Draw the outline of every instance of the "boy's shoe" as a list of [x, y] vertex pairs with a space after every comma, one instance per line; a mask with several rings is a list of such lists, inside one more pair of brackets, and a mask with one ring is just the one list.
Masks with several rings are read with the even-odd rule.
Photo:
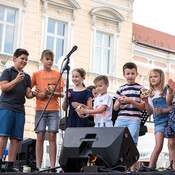
[[19, 169], [15, 168], [17, 167], [12, 166], [7, 168], [6, 167], [6, 172], [19, 172]]

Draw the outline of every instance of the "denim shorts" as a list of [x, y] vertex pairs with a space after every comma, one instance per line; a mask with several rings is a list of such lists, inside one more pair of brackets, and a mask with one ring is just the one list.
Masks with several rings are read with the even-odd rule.
[[0, 112], [0, 136], [7, 136], [11, 139], [23, 140], [24, 127], [25, 121], [25, 115], [23, 113], [19, 113], [14, 111], [5, 109], [1, 109]]
[[[37, 133], [40, 132], [46, 132], [46, 126], [48, 126], [48, 132], [52, 132], [56, 133], [58, 132], [58, 128], [59, 124], [58, 126], [59, 120], [58, 122], [59, 116], [59, 111], [45, 111], [44, 114], [41, 119], [37, 128], [35, 132]], [[42, 111], [36, 111], [35, 120], [35, 128], [37, 123], [42, 113]]]
[[140, 120], [130, 119], [128, 119], [118, 118], [116, 121], [114, 126], [117, 127], [128, 127], [128, 128], [133, 139], [136, 144], [138, 141], [140, 126]]
[[155, 124], [154, 127], [154, 134], [158, 133], [159, 132], [165, 133], [165, 129], [167, 125], [167, 121], [166, 121], [163, 123]]

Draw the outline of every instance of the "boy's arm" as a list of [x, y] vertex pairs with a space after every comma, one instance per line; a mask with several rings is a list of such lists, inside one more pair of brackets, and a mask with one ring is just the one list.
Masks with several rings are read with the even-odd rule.
[[116, 100], [115, 101], [113, 109], [116, 111], [118, 111], [120, 107], [120, 103], [121, 104], [119, 100], [118, 99]]
[[59, 92], [57, 92], [55, 91], [53, 95], [53, 96], [58, 97], [64, 98], [62, 97], [64, 97], [63, 88], [62, 86], [59, 90]]
[[29, 100], [30, 99], [37, 96], [39, 91], [39, 89], [37, 89], [34, 91], [32, 91], [30, 87], [27, 87], [26, 92], [26, 96]]
[[145, 105], [142, 101], [139, 103], [125, 96], [123, 96], [123, 98], [121, 102], [124, 103], [128, 103], [132, 104], [135, 108], [137, 108], [142, 111], [146, 110], [145, 109]]
[[80, 107], [81, 108], [76, 108], [76, 112], [80, 113], [81, 114], [98, 114], [102, 113], [106, 110], [107, 106], [108, 105], [101, 105], [100, 108], [96, 109], [84, 109]]
[[14, 88], [17, 84], [23, 80], [25, 75], [24, 74], [20, 75], [20, 72], [15, 79], [9, 82], [5, 80], [6, 81], [1, 81], [0, 83], [0, 87], [2, 91], [3, 92], [7, 92]]

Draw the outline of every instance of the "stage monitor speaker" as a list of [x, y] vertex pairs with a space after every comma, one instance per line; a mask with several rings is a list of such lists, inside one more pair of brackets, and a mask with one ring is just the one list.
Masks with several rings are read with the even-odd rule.
[[27, 138], [29, 139], [24, 139], [24, 140], [20, 142], [16, 158], [15, 165], [18, 169], [22, 169], [23, 164], [24, 165], [26, 165], [30, 166], [32, 170], [35, 170], [36, 168], [36, 158], [35, 149], [36, 143], [36, 139], [35, 139]]
[[59, 163], [62, 168], [64, 172], [80, 172], [82, 169], [82, 167], [87, 165], [88, 157], [89, 154], [97, 156], [97, 160], [95, 161], [95, 165], [104, 167], [112, 169], [112, 168], [120, 171], [124, 171], [133, 165], [139, 158], [139, 153], [127, 127], [111, 127], [91, 128], [93, 127], [88, 128], [84, 127], [85, 128], [67, 128], [65, 132], [64, 140], [60, 154]]

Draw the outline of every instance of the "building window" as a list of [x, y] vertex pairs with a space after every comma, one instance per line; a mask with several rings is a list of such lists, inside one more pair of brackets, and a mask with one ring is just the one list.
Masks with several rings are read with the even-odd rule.
[[99, 73], [109, 74], [110, 66], [111, 49], [111, 37], [110, 35], [98, 32], [96, 32], [95, 48], [94, 65], [93, 63], [94, 71], [94, 72]]
[[55, 54], [55, 64], [59, 63], [58, 62], [58, 59], [63, 55], [65, 40], [65, 24], [60, 22], [49, 19], [48, 22], [47, 29], [47, 33], [46, 48], [52, 50]]
[[13, 53], [14, 37], [15, 30], [16, 24], [16, 10], [8, 8], [2, 7], [1, 5], [0, 10], [0, 52], [3, 53], [7, 54], [11, 54]]

